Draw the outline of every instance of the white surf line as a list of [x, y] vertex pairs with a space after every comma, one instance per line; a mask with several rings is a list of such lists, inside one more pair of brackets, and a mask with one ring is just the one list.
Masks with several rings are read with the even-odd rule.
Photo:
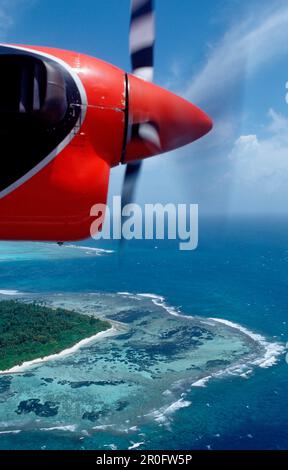
[[108, 424], [104, 425], [99, 425], [92, 427], [93, 430], [100, 431], [104, 431], [113, 427], [114, 426], [116, 425], [113, 424]]
[[7, 289], [2, 289], [1, 291], [0, 289], [0, 294], [3, 295], [11, 296], [18, 295], [22, 295], [22, 293], [17, 290]]
[[100, 254], [100, 253], [111, 254], [115, 253], [115, 251], [113, 250], [104, 249], [93, 247], [79, 245], [71, 244], [65, 244], [64, 243], [63, 248], [70, 248], [82, 250], [94, 252]]
[[[216, 372], [200, 378], [193, 383], [192, 384], [193, 387], [205, 387], [208, 382], [213, 378], [219, 378], [228, 375], [237, 375], [243, 378], [247, 378], [252, 371], [250, 366], [257, 366], [263, 368], [271, 367], [277, 363], [280, 355], [284, 353], [286, 348], [281, 343], [271, 342], [267, 341], [265, 337], [260, 334], [256, 333], [241, 325], [224, 319], [216, 318], [207, 318], [207, 321], [212, 321], [224, 324], [229, 327], [240, 331], [264, 348], [264, 354], [259, 358], [250, 360], [245, 364], [238, 363]], [[149, 293], [138, 294], [138, 296], [151, 299], [154, 304], [165, 309], [166, 312], [174, 316], [187, 319], [192, 319], [196, 317], [181, 314], [175, 307], [168, 306], [165, 302], [165, 297]]]
[[165, 303], [165, 298], [162, 296], [157, 295], [148, 293], [141, 293], [136, 295], [146, 298], [150, 298], [154, 304], [158, 306], [163, 308], [165, 311], [171, 315], [183, 318], [192, 320], [196, 318], [194, 316], [190, 316], [179, 313], [179, 309], [178, 311], [175, 307], [170, 306]]
[[237, 363], [233, 365], [227, 367], [218, 371], [202, 377], [191, 384], [192, 387], [206, 387], [207, 383], [212, 379], [217, 379], [226, 377], [231, 376], [235, 376], [247, 379], [253, 370], [252, 366], [256, 366], [254, 362], [248, 360], [247, 363]]
[[[267, 341], [265, 337], [260, 334], [256, 333], [241, 325], [224, 319], [216, 318], [211, 317], [206, 319], [208, 320], [224, 324], [229, 327], [240, 331], [244, 334], [252, 339], [257, 343], [261, 345], [265, 350], [264, 356], [253, 361], [250, 364], [258, 365], [259, 367], [266, 368], [271, 366], [275, 364], [278, 360], [278, 356], [284, 353], [285, 347], [279, 343], [275, 342], [271, 342]], [[137, 294], [142, 297], [150, 298], [154, 304], [159, 306], [165, 309], [169, 314], [187, 319], [192, 319], [195, 317], [181, 314], [173, 307], [168, 306], [165, 302], [165, 297], [159, 296], [152, 294]]]
[[284, 353], [285, 349], [284, 345], [275, 342], [275, 343], [267, 341], [265, 337], [260, 334], [252, 332], [252, 331], [245, 327], [236, 323], [232, 322], [228, 320], [216, 318], [211, 318], [211, 320], [218, 322], [242, 332], [243, 333], [261, 345], [265, 350], [264, 356], [255, 360], [250, 363], [256, 365], [262, 368], [266, 368], [271, 366], [275, 364], [278, 360], [278, 356]]
[[7, 430], [5, 431], [0, 431], [0, 434], [18, 434], [23, 431], [19, 430]]
[[109, 336], [113, 336], [118, 331], [113, 325], [110, 329], [100, 332], [90, 337], [84, 339], [80, 341], [73, 346], [62, 351], [60, 353], [54, 354], [22, 363], [22, 364], [14, 366], [10, 369], [4, 370], [5, 371], [0, 371], [0, 375], [5, 375], [15, 373], [19, 373], [35, 365], [41, 364], [48, 361], [52, 360], [56, 360], [74, 353], [84, 346], [96, 340], [104, 338]]
[[245, 363], [237, 363], [219, 371], [203, 377], [191, 384], [194, 387], [206, 387], [206, 385], [211, 379], [224, 377], [230, 375], [235, 375], [247, 379], [252, 372], [253, 367], [257, 366], [263, 368], [267, 368], [273, 366], [278, 362], [279, 358], [285, 351], [285, 346], [279, 343], [267, 341], [265, 337], [258, 333], [256, 333], [241, 325], [224, 319], [216, 318], [208, 318], [211, 320], [220, 323], [237, 330], [249, 337], [255, 342], [261, 345], [264, 349], [264, 354], [258, 358], [249, 360]]
[[213, 376], [211, 375], [209, 375], [204, 377], [200, 379], [199, 379], [192, 383], [192, 386], [195, 387], [206, 387], [206, 383], [208, 383], [211, 378], [212, 380]]
[[163, 424], [168, 424], [169, 422], [169, 417], [182, 408], [188, 407], [192, 405], [192, 401], [184, 400], [182, 397], [174, 402], [167, 406], [164, 406], [159, 409], [154, 410], [149, 412], [150, 413], [143, 415], [146, 417], [151, 417], [157, 422]]
[[46, 427], [40, 428], [40, 431], [46, 431], [44, 432], [55, 431], [62, 431], [75, 432], [77, 428], [77, 426], [75, 425], [58, 425], [60, 426]]
[[128, 447], [128, 450], [131, 450], [139, 448], [141, 445], [145, 444], [145, 441], [137, 442], [136, 443], [132, 441], [130, 441], [131, 445], [131, 446]]
[[113, 250], [104, 249], [100, 248], [81, 245], [79, 245], [68, 243], [64, 243], [64, 244], [60, 246], [55, 243], [46, 242], [35, 242], [43, 248], [45, 248], [45, 246], [50, 246], [48, 247], [53, 248], [58, 251], [70, 249], [74, 249], [82, 251], [94, 253], [99, 256], [103, 254], [112, 254], [116, 252]]

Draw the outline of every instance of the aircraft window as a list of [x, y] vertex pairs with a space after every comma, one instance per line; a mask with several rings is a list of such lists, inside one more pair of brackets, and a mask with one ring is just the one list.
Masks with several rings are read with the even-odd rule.
[[47, 59], [35, 54], [26, 53], [20, 54], [11, 48], [0, 47], [0, 137], [1, 145], [0, 150], [1, 154], [0, 161], [0, 191], [19, 179], [29, 171], [42, 160], [63, 141], [76, 125], [80, 114], [81, 97], [77, 86], [72, 77], [63, 67], [53, 60]]
[[64, 118], [68, 107], [65, 78], [59, 69], [52, 65], [33, 58], [13, 55], [13, 56], [0, 57], [1, 68], [0, 83], [0, 113], [18, 113], [38, 116], [51, 124], [56, 124]]

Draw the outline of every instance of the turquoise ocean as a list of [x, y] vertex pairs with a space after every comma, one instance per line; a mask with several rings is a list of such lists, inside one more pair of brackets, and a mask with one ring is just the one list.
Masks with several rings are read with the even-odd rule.
[[117, 242], [89, 240], [60, 247], [56, 244], [0, 243], [0, 299], [21, 298], [25, 301], [39, 300], [111, 319], [115, 329], [112, 333], [89, 343], [72, 354], [21, 369], [17, 373], [0, 375], [0, 449], [274, 449], [288, 449], [287, 421], [288, 369], [285, 352], [288, 335], [288, 220], [279, 217], [222, 219], [217, 217], [200, 220], [199, 247], [194, 251], [178, 251], [178, 241], [158, 240], [128, 242], [119, 257]]

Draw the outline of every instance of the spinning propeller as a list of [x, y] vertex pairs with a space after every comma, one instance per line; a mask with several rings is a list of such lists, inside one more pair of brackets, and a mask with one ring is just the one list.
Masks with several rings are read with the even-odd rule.
[[127, 204], [133, 202], [136, 188], [142, 166], [142, 159], [156, 154], [163, 153], [187, 144], [206, 134], [212, 127], [212, 121], [205, 113], [189, 102], [153, 84], [154, 66], [155, 22], [154, 0], [131, 0], [130, 47], [132, 70], [133, 75], [129, 75], [129, 105], [126, 149], [123, 162], [127, 164], [122, 191], [122, 208]]
[[[130, 36], [130, 51], [132, 70], [133, 74], [145, 80], [152, 82], [154, 74], [154, 55], [155, 33], [155, 21], [154, 0], [131, 0], [131, 7]], [[122, 192], [122, 207], [133, 201], [136, 187], [142, 165], [142, 160], [128, 163], [126, 168]], [[134, 133], [137, 137], [153, 144], [161, 148], [161, 145], [156, 126], [149, 122], [145, 122], [134, 127]], [[131, 139], [133, 132], [133, 128], [128, 124], [128, 139]]]

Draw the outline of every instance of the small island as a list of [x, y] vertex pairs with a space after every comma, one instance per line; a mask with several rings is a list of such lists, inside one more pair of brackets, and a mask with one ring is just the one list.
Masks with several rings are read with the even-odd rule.
[[60, 353], [65, 350], [74, 346], [82, 340], [92, 337], [97, 334], [111, 328], [110, 323], [90, 316], [67, 310], [60, 308], [54, 309], [38, 303], [26, 303], [16, 300], [4, 300], [0, 302], [0, 371], [5, 371], [29, 361]]

